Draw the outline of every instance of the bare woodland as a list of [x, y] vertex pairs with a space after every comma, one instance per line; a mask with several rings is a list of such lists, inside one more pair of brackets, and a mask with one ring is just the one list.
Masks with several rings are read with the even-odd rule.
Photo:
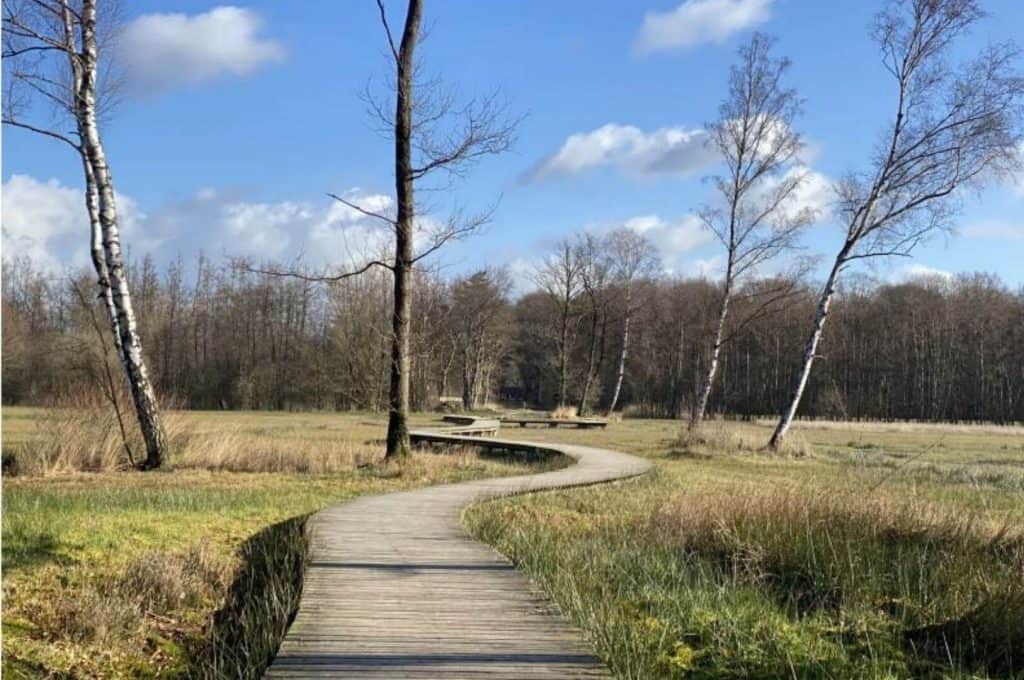
[[[408, 452], [407, 414], [455, 396], [466, 410], [498, 403], [549, 409], [574, 406], [581, 415], [626, 410], [635, 415], [681, 418], [697, 429], [708, 414], [747, 417], [781, 415], [770, 445], [779, 447], [794, 417], [1010, 422], [1024, 419], [1024, 289], [1012, 290], [984, 273], [896, 282], [851, 269], [866, 259], [890, 263], [936, 233], [954, 229], [964, 192], [994, 182], [1019, 164], [1024, 88], [1015, 45], [994, 45], [962, 62], [954, 59], [956, 40], [983, 16], [976, 0], [896, 0], [877, 18], [873, 34], [892, 86], [880, 92], [843, 94], [891, 99], [892, 117], [880, 121], [877, 147], [835, 187], [841, 240], [823, 283], [811, 279], [795, 253], [801, 235], [819, 216], [798, 204], [805, 173], [798, 119], [804, 102], [786, 83], [789, 64], [768, 36], [756, 35], [741, 49], [709, 136], [722, 161], [712, 201], [696, 211], [723, 249], [726, 265], [720, 279], [672, 277], [645, 236], [624, 228], [604, 233], [580, 232], [553, 245], [532, 271], [533, 290], [515, 297], [512, 275], [499, 265], [455, 276], [433, 269], [429, 257], [452, 240], [470, 236], [490, 219], [494, 205], [472, 214], [453, 204], [436, 228], [422, 226], [443, 207], [418, 201], [422, 189], [452, 188], [477, 160], [509, 150], [517, 127], [496, 96], [463, 99], [417, 61], [423, 0], [409, 0], [400, 32], [393, 33], [386, 8], [378, 2], [390, 70], [383, 94], [367, 89], [368, 111], [394, 149], [395, 211], [381, 214], [332, 193], [333, 198], [388, 227], [389, 252], [362, 260], [339, 253], [336, 267], [321, 272], [270, 262], [198, 259], [159, 269], [148, 258], [126, 264], [119, 241], [116, 196], [99, 129], [103, 89], [96, 0], [4, 2], [4, 57], [25, 67], [6, 71], [4, 123], [62, 141], [75, 151], [83, 166], [95, 271], [54, 278], [23, 259], [5, 258], [3, 270], [3, 398], [6, 403], [45, 403], [82, 387], [112, 393], [111, 363], [121, 364], [146, 442], [145, 468], [159, 466], [163, 447], [156, 394], [177, 406], [206, 409], [369, 409], [389, 412], [388, 456]], [[31, 122], [42, 98], [73, 122], [74, 135]], [[111, 333], [97, 333], [97, 318], [104, 318]]]
[[[388, 410], [392, 281], [384, 269], [324, 286], [257, 274], [205, 259], [163, 270], [144, 260], [128, 269], [155, 389], [177, 406], [204, 409], [271, 409]], [[800, 413], [808, 418], [1008, 422], [1024, 420], [1024, 292], [1010, 289], [990, 276], [979, 274], [890, 284], [852, 275], [837, 291], [814, 370], [807, 383]], [[560, 306], [543, 291], [513, 299], [503, 291], [500, 272], [482, 271], [454, 281], [426, 270], [412, 275], [416, 312], [412, 322], [410, 408], [433, 409], [442, 393], [454, 398], [470, 395], [476, 408], [498, 400], [504, 387], [513, 389], [507, 403], [553, 409], [559, 402]], [[75, 280], [50, 278], [22, 261], [8, 261], [3, 280], [3, 397], [6, 403], [48, 403], [82, 384], [95, 389], [104, 382], [102, 354], [89, 314], [75, 294], [73, 282], [88, 288], [94, 279], [84, 273]], [[645, 302], [630, 309], [630, 340], [619, 407], [637, 416], [687, 418], [705, 377], [721, 291], [718, 281], [646, 276], [633, 282], [633, 296]], [[707, 405], [710, 414], [743, 417], [771, 415], [784, 405], [819, 294], [815, 287], [800, 285], [787, 308], [748, 323], [721, 351], [719, 377]], [[627, 307], [625, 285], [614, 281], [608, 286], [607, 347], [590, 389], [589, 409], [602, 414], [614, 398]], [[569, 319], [579, 327], [567, 354], [567, 403], [577, 403], [585, 383], [592, 338], [586, 294], [573, 298]], [[485, 317], [478, 317], [468, 300], [493, 300]], [[746, 314], [747, 301], [737, 301], [737, 315]]]

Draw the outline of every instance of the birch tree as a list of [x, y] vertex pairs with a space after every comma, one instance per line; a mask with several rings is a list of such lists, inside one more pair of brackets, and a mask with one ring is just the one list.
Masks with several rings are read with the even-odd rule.
[[643, 278], [657, 273], [661, 263], [655, 247], [648, 238], [630, 229], [624, 227], [615, 230], [609, 234], [606, 240], [612, 267], [612, 277], [622, 291], [623, 301], [623, 319], [621, 340], [613, 392], [608, 408], [608, 413], [613, 413], [618, 404], [625, 375], [631, 337], [631, 324], [638, 307], [635, 296], [635, 284]]
[[[148, 375], [121, 250], [116, 194], [99, 127], [100, 116], [112, 92], [102, 87], [101, 50], [106, 47], [112, 30], [111, 21], [99, 22], [97, 0], [3, 0], [3, 53], [5, 81], [3, 123], [63, 142], [73, 149], [81, 161], [86, 186], [85, 199], [91, 230], [91, 257], [116, 349], [129, 386], [147, 455], [139, 467], [150, 469], [161, 466], [165, 453], [165, 440], [155, 393]], [[47, 121], [46, 110], [56, 114]]]
[[1022, 138], [1022, 107], [1024, 82], [1017, 69], [1018, 48], [1011, 44], [989, 45], [972, 59], [954, 67], [950, 62], [958, 41], [984, 16], [977, 0], [892, 0], [876, 17], [873, 36], [880, 49], [882, 63], [894, 82], [894, 114], [865, 171], [848, 175], [838, 186], [838, 199], [846, 230], [818, 300], [810, 332], [787, 401], [768, 445], [776, 450], [782, 443], [795, 416], [813, 366], [840, 276], [851, 264], [863, 259], [910, 255], [916, 245], [936, 231], [948, 229], [958, 211], [957, 200], [965, 188], [979, 186], [1019, 165], [1018, 148]]
[[[756, 276], [758, 268], [795, 247], [798, 235], [814, 218], [813, 210], [795, 204], [806, 174], [798, 162], [798, 155], [804, 145], [800, 134], [792, 126], [800, 112], [801, 102], [796, 92], [783, 83], [790, 61], [772, 56], [773, 39], [757, 32], [739, 52], [739, 61], [730, 71], [728, 94], [720, 106], [718, 118], [707, 130], [712, 143], [724, 162], [725, 174], [712, 178], [721, 205], [705, 208], [700, 214], [705, 225], [725, 248], [726, 262], [722, 290], [705, 376], [691, 414], [689, 428], [697, 430], [703, 419], [718, 370], [721, 348], [727, 339], [726, 330], [734, 296], [749, 277]], [[785, 292], [769, 293], [769, 301]]]

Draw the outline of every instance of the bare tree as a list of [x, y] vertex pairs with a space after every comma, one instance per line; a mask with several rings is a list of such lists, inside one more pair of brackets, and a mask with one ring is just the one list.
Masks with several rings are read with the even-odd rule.
[[768, 446], [778, 449], [796, 413], [813, 364], [839, 277], [846, 267], [857, 260], [895, 255], [908, 257], [915, 246], [933, 232], [948, 228], [957, 212], [958, 190], [978, 185], [1019, 165], [1018, 148], [1022, 138], [1022, 105], [1024, 82], [1016, 69], [1018, 50], [1013, 44], [991, 45], [970, 61], [954, 69], [948, 62], [955, 42], [984, 16], [976, 0], [893, 0], [875, 19], [874, 37], [880, 47], [883, 64], [897, 84], [894, 117], [873, 156], [868, 171], [846, 177], [838, 187], [840, 208], [846, 224], [846, 235], [821, 292], [799, 368], [792, 383], [791, 392]]
[[800, 111], [801, 102], [795, 90], [786, 87], [783, 81], [790, 64], [787, 59], [773, 57], [772, 50], [774, 40], [756, 32], [749, 42], [739, 50], [739, 63], [731, 68], [728, 93], [720, 106], [718, 119], [708, 127], [709, 137], [726, 165], [726, 173], [713, 179], [722, 205], [705, 209], [700, 213], [704, 223], [726, 250], [726, 263], [720, 303], [705, 377], [691, 413], [689, 429], [697, 429], [702, 422], [717, 373], [722, 345], [726, 340], [726, 328], [733, 297], [746, 278], [756, 275], [758, 267], [792, 249], [800, 232], [814, 217], [813, 211], [794, 204], [806, 176], [798, 163], [798, 155], [803, 146], [801, 136], [792, 127]]
[[475, 408], [487, 395], [487, 378], [491, 372], [496, 350], [501, 349], [495, 342], [501, 330], [502, 317], [508, 314], [508, 293], [511, 287], [511, 278], [505, 269], [483, 269], [453, 283], [451, 294], [452, 311], [449, 321], [455, 339], [454, 344], [462, 358], [463, 386], [462, 395], [463, 407], [467, 410]]
[[612, 265], [606, 245], [606, 239], [588, 232], [577, 235], [576, 256], [580, 264], [580, 281], [587, 300], [590, 321], [588, 354], [583, 386], [577, 408], [578, 415], [582, 416], [587, 415], [591, 399], [591, 389], [603, 362], [606, 344], [606, 336], [609, 301], [609, 287]]
[[[120, 233], [114, 185], [101, 138], [98, 121], [112, 91], [100, 86], [105, 72], [101, 67], [101, 49], [107, 45], [113, 17], [98, 21], [97, 0], [81, 0], [73, 5], [69, 0], [3, 0], [3, 55], [6, 84], [3, 123], [62, 141], [74, 149], [82, 161], [86, 187], [86, 204], [91, 226], [91, 252], [101, 294], [108, 313], [112, 334], [132, 395], [147, 454], [140, 466], [146, 470], [161, 466], [165, 453], [165, 442], [155, 392], [148, 376], [121, 252]], [[40, 109], [52, 111], [55, 122], [40, 122]], [[74, 121], [73, 132], [60, 129]]]
[[[393, 101], [382, 100], [367, 88], [364, 98], [372, 118], [380, 124], [380, 132], [394, 143], [395, 214], [370, 209], [340, 195], [330, 194], [333, 199], [387, 226], [394, 237], [393, 257], [371, 259], [344, 271], [312, 274], [266, 266], [254, 271], [282, 276], [293, 276], [322, 282], [337, 281], [364, 273], [377, 266], [392, 271], [394, 284], [389, 399], [389, 416], [386, 457], [401, 457], [409, 454], [408, 416], [410, 403], [412, 291], [411, 276], [417, 264], [451, 241], [463, 238], [479, 230], [493, 216], [493, 206], [475, 215], [454, 207], [448, 219], [433, 225], [430, 220], [417, 220], [416, 189], [434, 176], [445, 178], [446, 184], [422, 187], [431, 190], [446, 188], [483, 157], [503, 153], [511, 149], [518, 120], [508, 117], [496, 94], [460, 104], [457, 96], [438, 78], [425, 78], [414, 55], [419, 39], [424, 0], [409, 0], [400, 41], [396, 45], [383, 0], [376, 0], [387, 41], [388, 58], [394, 62]], [[425, 245], [416, 252], [417, 228]]]
[[558, 383], [557, 408], [563, 408], [567, 405], [569, 364], [572, 346], [576, 333], [578, 318], [577, 302], [583, 288], [582, 272], [583, 264], [579, 257], [579, 252], [569, 240], [562, 240], [556, 245], [555, 253], [544, 260], [538, 267], [534, 275], [534, 279], [537, 285], [556, 306], [558, 311], [558, 323], [556, 340]]
[[628, 228], [623, 227], [615, 230], [607, 236], [607, 246], [612, 264], [612, 275], [623, 294], [623, 328], [614, 389], [607, 413], [612, 413], [618, 404], [626, 370], [626, 365], [629, 349], [632, 317], [638, 308], [634, 291], [637, 281], [643, 278], [657, 273], [661, 263], [655, 248], [649, 239]]

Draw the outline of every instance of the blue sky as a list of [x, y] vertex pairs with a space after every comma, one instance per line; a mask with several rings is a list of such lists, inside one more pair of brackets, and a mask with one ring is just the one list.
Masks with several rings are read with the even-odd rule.
[[[863, 165], [892, 108], [892, 85], [867, 34], [877, 3], [872, 0], [665, 0], [645, 2], [426, 1], [425, 22], [430, 34], [420, 54], [427, 68], [468, 97], [499, 89], [513, 112], [525, 114], [513, 152], [481, 163], [437, 202], [481, 208], [502, 197], [495, 218], [484, 233], [449, 248], [435, 260], [454, 271], [501, 262], [525, 272], [554, 240], [583, 228], [608, 229], [625, 224], [646, 231], [661, 248], [667, 269], [683, 274], [715, 274], [718, 250], [691, 215], [710, 195], [701, 177], [713, 171], [687, 139], [714, 117], [736, 49], [756, 29], [778, 36], [777, 52], [792, 59], [791, 81], [807, 102], [797, 126], [815, 149], [810, 164], [817, 182], [808, 200], [827, 206], [828, 181]], [[117, 56], [128, 74], [124, 100], [104, 127], [104, 137], [126, 220], [131, 254], [152, 253], [159, 263], [197, 252], [293, 258], [298, 253], [321, 265], [359, 256], [377, 236], [374, 227], [327, 199], [329, 191], [385, 207], [392, 192], [390, 143], [375, 132], [358, 95], [371, 78], [379, 85], [388, 73], [384, 39], [373, 0], [258, 2], [229, 6], [208, 2], [133, 2], [125, 3], [127, 29]], [[21, 131], [3, 130], [4, 254], [27, 253], [51, 267], [84, 263], [87, 240], [80, 165], [62, 145]], [[956, 236], [933, 238], [912, 259], [879, 263], [875, 274], [889, 279], [929, 270], [994, 272], [1013, 286], [1024, 284], [1024, 184], [996, 186], [967, 199]], [[986, 0], [990, 16], [961, 47], [965, 53], [992, 40], [1024, 39], [1024, 4], [1018, 0]], [[824, 218], [805, 237], [809, 252], [830, 253], [838, 241], [838, 227]], [[386, 2], [393, 25], [400, 26], [404, 2]]]

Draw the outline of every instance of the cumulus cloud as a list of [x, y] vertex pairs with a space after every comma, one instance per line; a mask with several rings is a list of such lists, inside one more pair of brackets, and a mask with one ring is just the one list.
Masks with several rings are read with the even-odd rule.
[[220, 6], [202, 14], [160, 13], [143, 15], [129, 22], [122, 32], [119, 48], [130, 86], [138, 93], [153, 95], [183, 85], [194, 85], [227, 75], [241, 76], [249, 74], [266, 64], [283, 61], [286, 48], [279, 42], [259, 35], [263, 20], [252, 10], [233, 6]]
[[707, 143], [707, 134], [701, 129], [688, 130], [681, 127], [668, 127], [646, 132], [634, 126], [610, 123], [591, 131], [572, 134], [557, 152], [542, 161], [525, 177], [530, 181], [554, 175], [572, 175], [598, 166], [613, 165], [632, 173], [644, 176], [665, 175], [684, 175], [699, 172], [715, 162], [716, 154]]
[[[390, 235], [389, 226], [382, 221], [368, 216], [343, 203], [334, 201], [308, 231], [307, 252], [310, 258], [325, 263], [353, 263], [375, 257], [389, 243]], [[379, 194], [365, 194], [355, 189], [347, 192], [343, 197], [368, 211], [390, 217], [394, 209], [394, 203], [390, 196]]]
[[63, 186], [56, 180], [41, 182], [32, 177], [23, 175], [14, 175], [3, 184], [2, 245], [5, 256], [26, 256], [41, 267], [57, 268], [59, 263], [52, 249], [58, 242], [75, 233], [85, 240], [89, 237], [88, 221], [84, 206], [84, 198], [81, 190]]
[[[2, 223], [2, 249], [4, 256], [27, 257], [43, 269], [58, 270], [67, 264], [80, 265], [87, 264], [91, 232], [85, 205], [84, 189], [65, 186], [55, 179], [44, 182], [27, 175], [13, 175], [2, 187], [3, 202]], [[121, 230], [126, 244], [147, 248], [157, 245], [159, 241], [147, 237], [139, 225], [144, 218], [132, 197], [116, 194]]]
[[[390, 243], [391, 232], [388, 225], [337, 202], [317, 204], [299, 201], [260, 202], [248, 200], [246, 194], [204, 186], [186, 200], [160, 206], [147, 215], [140, 211], [135, 199], [118, 193], [117, 198], [124, 247], [131, 257], [141, 257], [150, 253], [171, 256], [178, 252], [191, 256], [201, 249], [216, 258], [223, 255], [251, 257], [256, 260], [280, 260], [299, 256], [311, 266], [343, 265], [378, 255], [382, 246]], [[56, 180], [42, 181], [27, 175], [14, 175], [3, 185], [2, 250], [5, 257], [28, 256], [38, 267], [58, 271], [68, 266], [88, 265], [90, 232], [82, 188], [65, 186]], [[345, 193], [345, 197], [369, 210], [386, 214], [394, 211], [391, 197], [353, 189]], [[425, 214], [416, 223], [418, 248], [441, 226], [435, 218]]]
[[704, 227], [701, 221], [696, 215], [688, 214], [678, 221], [672, 222], [655, 215], [647, 215], [631, 218], [624, 223], [625, 227], [645, 236], [655, 245], [668, 267], [682, 255], [709, 243], [714, 239], [713, 234]]
[[715, 255], [708, 258], [699, 258], [686, 262], [679, 269], [679, 273], [685, 276], [691, 276], [701, 278], [709, 278], [713, 279], [724, 276], [726, 258], [722, 255]]
[[687, 0], [674, 9], [666, 12], [649, 12], [645, 14], [641, 28], [634, 45], [636, 52], [643, 54], [666, 50], [681, 50], [708, 43], [720, 43], [733, 34], [765, 22], [770, 18], [773, 0]]
[[766, 178], [757, 188], [761, 198], [766, 198], [776, 190], [782, 182], [787, 181], [798, 175], [802, 176], [802, 180], [798, 186], [778, 208], [780, 214], [787, 219], [795, 218], [804, 211], [810, 211], [816, 221], [828, 219], [832, 214], [835, 200], [835, 193], [833, 183], [828, 177], [803, 165], [795, 165], [779, 176]]
[[893, 271], [889, 278], [891, 282], [898, 283], [925, 280], [941, 280], [947, 282], [951, 281], [956, 277], [953, 273], [949, 271], [917, 263], [913, 263]]
[[[179, 252], [193, 252], [201, 248], [215, 256], [247, 257], [256, 260], [285, 260], [298, 257], [311, 266], [341, 265], [375, 253], [389, 235], [387, 225], [338, 202], [318, 204], [302, 201], [261, 202], [248, 200], [247, 195], [234, 191], [203, 187], [187, 200], [158, 209], [149, 221], [151, 228], [172, 238]], [[390, 210], [391, 198], [354, 189], [345, 193], [346, 198], [368, 209], [387, 214]]]
[[243, 255], [257, 255], [270, 258], [282, 255], [289, 245], [290, 239], [287, 228], [310, 220], [313, 214], [310, 208], [304, 204], [285, 201], [278, 203], [232, 203], [223, 206], [221, 218], [222, 232], [228, 247]]

